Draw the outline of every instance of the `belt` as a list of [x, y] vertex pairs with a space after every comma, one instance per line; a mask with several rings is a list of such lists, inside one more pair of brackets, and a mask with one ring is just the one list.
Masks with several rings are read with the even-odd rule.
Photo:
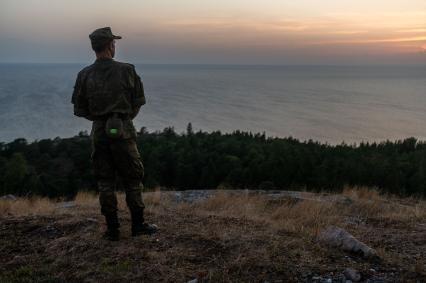
[[110, 113], [106, 114], [92, 117], [95, 118], [92, 120], [97, 121], [105, 121], [109, 119], [113, 114], [117, 114], [119, 118], [121, 118], [123, 120], [130, 120], [130, 115], [126, 113]]

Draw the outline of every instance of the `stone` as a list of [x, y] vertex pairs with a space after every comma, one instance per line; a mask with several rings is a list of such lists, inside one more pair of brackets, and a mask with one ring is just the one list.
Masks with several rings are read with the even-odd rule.
[[73, 208], [77, 206], [73, 201], [68, 201], [70, 202], [64, 202], [57, 204], [57, 207], [58, 209]]
[[194, 279], [187, 282], [188, 283], [197, 283], [198, 281], [198, 279]]
[[343, 273], [345, 276], [347, 280], [351, 280], [353, 282], [359, 282], [361, 279], [361, 275], [357, 270], [350, 268], [346, 268]]
[[0, 198], [2, 200], [16, 201], [17, 199], [17, 197], [11, 194], [6, 195], [2, 196]]
[[353, 236], [345, 230], [338, 227], [330, 226], [320, 233], [318, 239], [320, 242], [332, 247], [338, 248], [344, 251], [349, 252], [356, 253], [360, 253], [366, 258], [377, 257], [377, 252], [365, 244], [358, 240]]

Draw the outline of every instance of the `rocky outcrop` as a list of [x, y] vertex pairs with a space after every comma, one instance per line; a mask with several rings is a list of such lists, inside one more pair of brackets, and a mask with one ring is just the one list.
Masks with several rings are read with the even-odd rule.
[[17, 197], [11, 194], [6, 195], [2, 196], [0, 198], [2, 200], [16, 201], [17, 199]]
[[338, 227], [330, 226], [320, 233], [318, 240], [322, 243], [329, 246], [340, 249], [347, 252], [357, 253], [362, 254], [362, 256], [366, 258], [370, 258], [377, 257], [376, 251], [362, 242], [358, 240], [353, 236], [345, 230]]
[[350, 268], [346, 268], [343, 273], [346, 279], [351, 281], [354, 282], [359, 282], [361, 279], [361, 275], [357, 270]]

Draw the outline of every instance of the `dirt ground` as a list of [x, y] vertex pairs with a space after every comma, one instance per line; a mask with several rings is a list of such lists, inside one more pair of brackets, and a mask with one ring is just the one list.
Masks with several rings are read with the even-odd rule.
[[[199, 282], [347, 282], [343, 272], [346, 268], [353, 268], [361, 273], [361, 282], [426, 282], [426, 209], [423, 201], [386, 199], [376, 195], [363, 197], [359, 194], [352, 192], [346, 195], [348, 203], [307, 200], [275, 199], [259, 196], [242, 196], [219, 193], [207, 199], [189, 203], [176, 203], [170, 200], [168, 193], [146, 193], [146, 218], [161, 228], [157, 235], [132, 238], [130, 234], [130, 218], [120, 194], [121, 241], [111, 242], [99, 239], [105, 227], [95, 196], [87, 194], [78, 196], [75, 202], [64, 206], [44, 201], [9, 201], [0, 205], [0, 282], [187, 282], [195, 279]], [[329, 225], [335, 225], [343, 228], [377, 251], [381, 259], [368, 259], [325, 246], [317, 241], [317, 234]]]

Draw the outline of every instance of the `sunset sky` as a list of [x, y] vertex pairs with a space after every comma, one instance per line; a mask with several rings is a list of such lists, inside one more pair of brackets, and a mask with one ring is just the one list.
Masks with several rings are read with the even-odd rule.
[[121, 60], [144, 63], [224, 63], [247, 64], [426, 64], [426, 0], [296, 0], [144, 0], [0, 0], [0, 62], [86, 62], [93, 59], [88, 34], [97, 27], [112, 26], [113, 32], [124, 37], [117, 43], [117, 57]]

